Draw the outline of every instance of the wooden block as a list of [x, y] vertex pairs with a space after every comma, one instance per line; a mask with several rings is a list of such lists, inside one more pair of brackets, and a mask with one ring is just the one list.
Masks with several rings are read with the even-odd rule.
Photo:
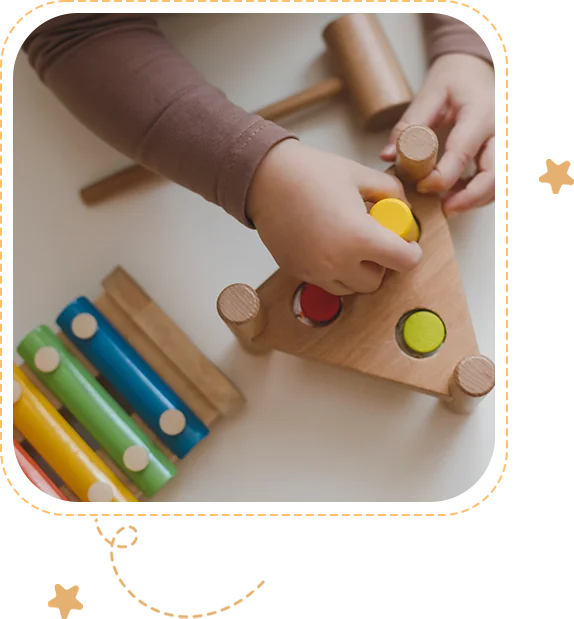
[[130, 317], [144, 332], [155, 345], [159, 347], [191, 382], [195, 385], [220, 413], [227, 414], [235, 410], [245, 402], [243, 396], [225, 375], [191, 342], [186, 334], [168, 317], [122, 268], [118, 266], [103, 282], [104, 290]]
[[194, 383], [190, 381], [156, 344], [154, 344], [144, 332], [116, 302], [109, 295], [104, 294], [93, 303], [133, 348], [140, 354], [153, 369], [175, 392], [196, 415], [210, 428], [214, 426], [219, 416], [219, 412], [197, 387]]
[[[257, 291], [269, 317], [266, 329], [254, 340], [255, 344], [411, 386], [418, 390], [438, 396], [449, 397], [449, 381], [455, 367], [461, 359], [479, 354], [447, 223], [442, 212], [440, 198], [435, 195], [421, 195], [407, 188], [407, 197], [421, 228], [420, 244], [423, 251], [423, 260], [412, 272], [399, 274], [388, 270], [379, 290], [371, 294], [345, 297], [342, 312], [336, 320], [326, 327], [310, 328], [300, 322], [293, 313], [293, 294], [301, 282], [278, 270]], [[437, 313], [446, 327], [446, 339], [436, 354], [422, 359], [407, 355], [398, 345], [396, 334], [397, 325], [405, 314], [416, 309], [425, 309]]]

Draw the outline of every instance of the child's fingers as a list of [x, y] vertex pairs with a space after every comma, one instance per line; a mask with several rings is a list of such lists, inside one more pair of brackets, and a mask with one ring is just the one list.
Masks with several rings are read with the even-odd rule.
[[433, 126], [442, 114], [446, 99], [446, 92], [441, 89], [434, 89], [428, 88], [420, 93], [414, 100], [399, 121], [391, 131], [387, 145], [383, 149], [380, 154], [381, 159], [388, 161], [393, 161], [396, 156], [396, 142], [399, 135], [404, 129], [412, 125], [419, 124]]
[[449, 104], [445, 104], [439, 116], [432, 127], [439, 129], [449, 128], [453, 126], [456, 118], [456, 109]]
[[380, 287], [385, 270], [382, 266], [373, 262], [364, 261], [359, 264], [352, 266], [342, 279], [344, 285], [359, 293], [368, 294], [374, 292]]
[[315, 283], [319, 287], [333, 295], [342, 296], [350, 295], [355, 293], [355, 291], [347, 286], [342, 282], [338, 280], [333, 280], [331, 281]]
[[476, 122], [474, 114], [467, 110], [459, 115], [456, 123], [447, 140], [444, 154], [438, 163], [434, 171], [417, 185], [417, 189], [422, 193], [448, 191], [461, 177], [466, 167], [475, 157], [484, 143], [489, 137], [488, 132], [491, 128], [485, 128], [483, 123]]
[[494, 173], [488, 172], [481, 172], [473, 179], [468, 184], [463, 190], [455, 194], [444, 202], [443, 208], [446, 216], [450, 216], [458, 213], [485, 205], [491, 202], [494, 198], [495, 182]]
[[489, 203], [494, 199], [495, 193], [494, 144], [494, 138], [491, 138], [487, 143], [480, 158], [480, 171], [473, 179], [469, 181], [463, 189], [447, 197], [443, 205], [444, 211], [447, 216], [467, 210], [485, 205]]
[[397, 198], [406, 202], [406, 198], [403, 185], [396, 177], [367, 167], [362, 166], [357, 179], [358, 189], [363, 200], [374, 203], [380, 200], [388, 197]]
[[422, 257], [422, 251], [419, 245], [414, 242], [410, 243], [376, 222], [373, 218], [367, 217], [365, 221], [362, 240], [364, 258], [379, 265], [399, 272], [411, 270], [418, 265]]
[[451, 189], [446, 192], [442, 193], [442, 198], [443, 204], [449, 200], [455, 195], [459, 193], [465, 189], [469, 183], [471, 179], [467, 179], [465, 180], [461, 179], [455, 183], [455, 184]]

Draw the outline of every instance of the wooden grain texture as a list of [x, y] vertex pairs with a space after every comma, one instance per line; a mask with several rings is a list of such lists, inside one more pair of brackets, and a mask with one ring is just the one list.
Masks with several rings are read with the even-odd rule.
[[131, 165], [82, 189], [79, 193], [84, 204], [88, 206], [95, 206], [129, 189], [153, 183], [161, 180], [161, 177], [152, 171], [140, 165]]
[[[322, 328], [310, 328], [302, 324], [294, 315], [292, 305], [293, 294], [300, 282], [279, 270], [257, 290], [268, 315], [268, 326], [255, 342], [290, 354], [357, 371], [374, 377], [391, 380], [437, 396], [449, 397], [449, 380], [456, 365], [462, 358], [478, 354], [478, 349], [447, 223], [441, 209], [440, 198], [435, 195], [421, 195], [407, 189], [407, 197], [421, 226], [420, 244], [423, 251], [423, 260], [412, 272], [400, 274], [387, 270], [381, 288], [373, 294], [345, 296], [342, 314], [334, 323]], [[396, 325], [404, 314], [415, 309], [428, 309], [438, 314], [446, 325], [446, 340], [437, 353], [428, 358], [418, 359], [409, 356], [398, 347], [395, 334]]]
[[332, 77], [326, 79], [319, 83], [306, 89], [254, 112], [265, 119], [272, 121], [286, 117], [328, 100], [340, 94], [345, 88], [344, 84], [340, 78], [336, 77]]
[[218, 411], [213, 405], [203, 394], [179, 369], [166, 355], [130, 318], [110, 296], [104, 294], [93, 302], [99, 310], [112, 324], [124, 339], [139, 353], [152, 368], [174, 391], [193, 412], [209, 427], [213, 427], [220, 416]]
[[222, 319], [235, 334], [242, 345], [252, 353], [267, 353], [269, 349], [254, 344], [254, 339], [263, 332], [267, 324], [267, 315], [265, 309], [261, 304], [258, 293], [246, 284], [232, 284], [224, 289], [220, 294], [217, 301], [218, 314]]
[[451, 398], [451, 407], [458, 412], [463, 413], [471, 413], [483, 398], [494, 388], [495, 382], [495, 367], [493, 362], [488, 358], [482, 355], [476, 356], [466, 357], [459, 362], [455, 368], [452, 374], [449, 385]]
[[396, 145], [397, 151], [396, 174], [404, 183], [416, 183], [429, 175], [434, 169], [437, 161], [439, 142], [435, 133], [427, 126], [415, 125], [406, 128], [399, 134]]
[[245, 403], [241, 393], [225, 375], [193, 344], [189, 338], [153, 301], [141, 288], [122, 268], [118, 266], [103, 282], [104, 290], [122, 309], [156, 346], [160, 348], [165, 354], [221, 414], [231, 414]]
[[387, 128], [399, 120], [412, 98], [412, 93], [397, 59], [376, 15], [372, 14], [348, 14], [330, 23], [322, 33], [331, 55], [336, 70], [342, 78], [350, 97], [366, 131], [377, 131]]

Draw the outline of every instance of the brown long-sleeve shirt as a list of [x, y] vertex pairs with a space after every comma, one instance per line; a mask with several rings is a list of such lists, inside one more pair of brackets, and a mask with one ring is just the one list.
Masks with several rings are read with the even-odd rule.
[[[274, 145], [294, 135], [277, 125], [247, 112], [230, 102], [220, 90], [211, 84], [166, 40], [153, 17], [141, 14], [71, 14], [49, 20], [30, 35], [23, 47], [40, 78], [81, 122], [109, 144], [141, 164], [219, 205], [243, 223], [248, 223], [245, 217], [245, 199], [253, 176], [260, 162]], [[476, 55], [490, 62], [490, 55], [481, 38], [462, 22], [443, 15], [425, 14], [423, 19], [430, 61], [445, 53], [461, 52]]]

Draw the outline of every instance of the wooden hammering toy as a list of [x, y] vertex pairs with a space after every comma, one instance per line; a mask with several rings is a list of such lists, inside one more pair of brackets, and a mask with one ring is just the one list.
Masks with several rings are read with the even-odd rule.
[[[369, 14], [350, 14], [339, 18], [328, 25], [322, 33], [331, 57], [337, 76], [330, 77], [311, 87], [273, 104], [259, 109], [255, 113], [268, 120], [275, 121], [308, 108], [346, 92], [352, 102], [361, 124], [366, 132], [378, 131], [389, 127], [397, 121], [412, 99], [412, 93], [400, 66], [376, 16]], [[89, 206], [96, 205], [124, 192], [158, 178], [155, 173], [142, 166], [133, 165], [82, 189], [81, 196], [84, 203]]]

